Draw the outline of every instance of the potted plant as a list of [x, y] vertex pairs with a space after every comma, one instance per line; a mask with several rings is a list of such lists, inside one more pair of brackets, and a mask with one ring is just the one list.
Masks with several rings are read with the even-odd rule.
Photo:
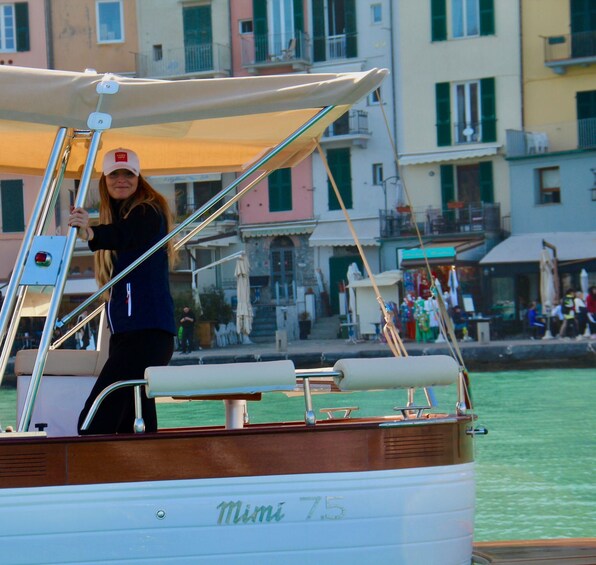
[[311, 330], [311, 325], [310, 314], [305, 310], [300, 312], [298, 316], [299, 330], [299, 338], [302, 340], [306, 340]]

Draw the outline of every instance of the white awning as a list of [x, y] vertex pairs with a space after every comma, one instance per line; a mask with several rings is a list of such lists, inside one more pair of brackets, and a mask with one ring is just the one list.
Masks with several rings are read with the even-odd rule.
[[241, 226], [241, 232], [244, 238], [255, 237], [271, 237], [287, 235], [300, 235], [312, 233], [315, 226], [314, 221], [310, 221], [306, 222], [294, 222], [282, 224], [270, 224], [272, 223], [257, 225]]
[[547, 232], [543, 233], [536, 233], [515, 235], [511, 236], [493, 248], [479, 263], [484, 264], [540, 262], [543, 240], [556, 247], [558, 261], [589, 260], [596, 258], [596, 232]]
[[429, 152], [413, 154], [402, 154], [398, 159], [399, 165], [403, 166], [425, 164], [439, 162], [446, 162], [465, 159], [485, 157], [496, 155], [500, 146], [495, 145], [471, 149], [467, 149], [433, 152]]
[[[391, 286], [402, 280], [402, 270], [390, 270], [392, 271], [387, 271], [374, 275], [374, 281], [378, 287], [387, 286]], [[351, 282], [348, 286], [351, 288], [358, 288], [373, 287], [373, 281], [369, 277], [364, 279], [358, 280]]]
[[93, 278], [81, 278], [79, 279], [71, 278], [66, 280], [64, 295], [90, 295], [94, 293], [98, 290], [97, 281]]
[[[350, 246], [355, 245], [354, 239], [345, 220], [335, 221], [320, 222], [316, 227], [309, 239], [309, 246]], [[367, 218], [365, 219], [353, 219], [352, 222], [360, 243], [364, 246], [380, 246], [378, 240], [380, 233], [379, 218]]]
[[207, 241], [189, 242], [188, 247], [193, 248], [206, 248], [223, 247], [227, 247], [233, 244], [237, 244], [241, 243], [240, 238], [236, 235], [231, 235], [233, 236], [222, 237], [211, 239]]

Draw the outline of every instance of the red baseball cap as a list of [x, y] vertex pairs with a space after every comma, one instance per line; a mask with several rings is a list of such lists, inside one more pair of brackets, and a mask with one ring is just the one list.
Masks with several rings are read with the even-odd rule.
[[134, 151], [123, 148], [119, 148], [110, 151], [104, 155], [102, 171], [105, 176], [115, 171], [121, 169], [130, 170], [135, 176], [139, 176], [140, 172], [140, 165], [138, 156]]

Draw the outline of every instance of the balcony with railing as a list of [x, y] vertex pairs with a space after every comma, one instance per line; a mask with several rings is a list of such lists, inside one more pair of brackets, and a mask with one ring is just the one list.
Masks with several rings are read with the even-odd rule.
[[566, 71], [566, 67], [591, 64], [596, 62], [596, 31], [587, 31], [584, 32], [545, 37], [544, 40], [544, 48], [545, 66], [550, 67], [556, 74], [564, 74]]
[[596, 118], [587, 118], [571, 122], [551, 124], [546, 124], [536, 128], [532, 131], [526, 130], [506, 130], [506, 158], [513, 158], [567, 151], [596, 150]]
[[246, 35], [241, 37], [241, 57], [242, 65], [252, 74], [256, 74], [263, 69], [273, 69], [290, 66], [293, 71], [304, 71], [309, 69], [312, 63], [310, 37], [306, 34], [301, 32], [292, 34], [282, 34]]
[[231, 67], [231, 51], [229, 46], [213, 43], [208, 43], [164, 50], [160, 45], [155, 45], [151, 52], [136, 53], [136, 72], [138, 77], [157, 78], [187, 78], [194, 77], [205, 78], [229, 76]]
[[356, 110], [352, 109], [345, 113], [331, 124], [325, 131], [320, 142], [328, 147], [338, 147], [350, 145], [354, 145], [365, 148], [371, 135], [368, 129], [368, 112], [361, 110]]
[[407, 206], [399, 207], [394, 210], [380, 210], [380, 238], [409, 238], [417, 235], [416, 225], [422, 236], [446, 236], [451, 235], [464, 236], [479, 235], [488, 233], [495, 234], [501, 231], [500, 203], [482, 203], [450, 202], [446, 208], [440, 208], [430, 207], [413, 209]]
[[314, 59], [319, 62], [326, 61], [334, 61], [356, 57], [357, 51], [357, 33], [340, 34], [325, 36], [317, 36], [313, 38]]

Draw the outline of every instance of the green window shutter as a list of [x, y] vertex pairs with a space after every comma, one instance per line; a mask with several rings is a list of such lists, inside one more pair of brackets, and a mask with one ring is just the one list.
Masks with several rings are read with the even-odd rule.
[[479, 162], [479, 167], [480, 198], [483, 203], [494, 203], [493, 174], [493, 169], [492, 162], [488, 161], [489, 162]]
[[447, 209], [447, 204], [455, 200], [454, 170], [454, 165], [441, 165], [440, 168], [441, 192], [442, 205], [443, 209]]
[[[337, 185], [340, 194], [346, 209], [352, 209], [352, 196], [351, 167], [350, 148], [340, 148], [338, 149], [329, 149], [327, 152], [327, 158], [330, 170]], [[329, 210], [335, 210], [342, 209], [337, 198], [330, 179], [328, 179], [328, 188]]]
[[19, 2], [14, 5], [15, 9], [16, 31], [16, 37], [17, 51], [30, 51], [30, 46], [29, 17], [28, 10], [28, 2]]
[[437, 146], [447, 146], [451, 145], [451, 115], [450, 92], [450, 83], [436, 83], [435, 87], [436, 91], [436, 117], [437, 139]]
[[357, 57], [357, 24], [356, 17], [355, 0], [345, 0], [345, 14], [346, 36], [346, 56], [349, 58], [353, 58]]
[[324, 0], [313, 0], [312, 3], [313, 31], [313, 58], [315, 62], [324, 61], [326, 60], [326, 39], [325, 28], [324, 5]]
[[292, 193], [291, 172], [291, 168], [277, 169], [269, 175], [269, 211], [273, 212], [288, 211], [292, 209]]
[[494, 1], [495, 0], [479, 0], [480, 36], [492, 35], [496, 34], [495, 33]]
[[2, 211], [2, 232], [24, 232], [24, 226], [23, 180], [5, 180], [0, 182], [0, 204]]
[[480, 94], [481, 98], [481, 112], [482, 134], [482, 142], [493, 142], [497, 140], [496, 124], [497, 120], [496, 113], [495, 84], [495, 78], [486, 78], [480, 80], [481, 90]]
[[446, 0], [431, 0], [431, 37], [432, 41], [443, 41], [447, 39], [447, 17]]
[[253, 0], [253, 25], [255, 48], [255, 60], [258, 62], [262, 62], [267, 60], [268, 50], [268, 33], [267, 10], [267, 4], [266, 0]]

